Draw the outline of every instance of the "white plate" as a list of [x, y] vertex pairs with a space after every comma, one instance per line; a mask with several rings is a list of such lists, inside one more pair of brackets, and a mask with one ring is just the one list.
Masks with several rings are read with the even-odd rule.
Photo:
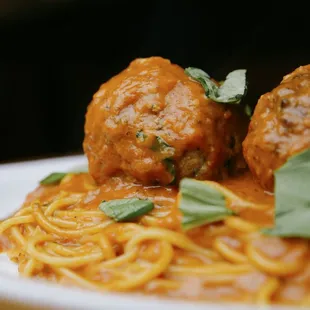
[[[284, 307], [264, 307], [233, 304], [212, 304], [204, 302], [193, 302], [167, 299], [155, 297], [131, 295], [92, 292], [76, 288], [70, 288], [41, 281], [20, 278], [17, 272], [16, 265], [10, 262], [5, 255], [0, 255], [0, 310], [4, 307], [1, 303], [8, 302], [20, 303], [25, 306], [38, 307], [38, 309], [89, 309], [112, 310], [159, 310], [183, 310], [187, 309], [194, 310], [222, 310], [226, 309], [235, 310], [254, 310], [263, 309], [278, 310], [295, 309]], [[4, 218], [8, 216], [18, 209], [23, 201], [27, 193], [34, 189], [37, 185], [39, 180], [52, 172], [58, 172], [66, 171], [85, 165], [87, 160], [82, 156], [71, 156], [66, 157], [0, 165], [0, 218]]]

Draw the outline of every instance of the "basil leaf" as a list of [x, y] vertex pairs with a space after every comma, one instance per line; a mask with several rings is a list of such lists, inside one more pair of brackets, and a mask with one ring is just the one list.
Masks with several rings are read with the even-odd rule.
[[180, 181], [180, 203], [179, 208], [183, 215], [182, 224], [183, 229], [187, 230], [204, 224], [223, 220], [226, 217], [234, 213], [226, 207], [226, 200], [223, 194], [206, 183], [192, 179], [185, 178]]
[[137, 198], [131, 198], [129, 199], [119, 199], [108, 201], [104, 201], [99, 205], [99, 209], [105, 213], [109, 217], [113, 219], [118, 222], [125, 221], [129, 221], [141, 216], [151, 211], [154, 207], [153, 202], [149, 200], [145, 200]]
[[252, 108], [250, 105], [246, 104], [244, 108], [245, 114], [251, 119], [253, 113]]
[[147, 137], [147, 135], [142, 131], [144, 130], [139, 130], [136, 134], [136, 138], [142, 142], [144, 142]]
[[152, 145], [151, 149], [154, 151], [160, 151], [160, 152], [164, 151], [168, 148], [175, 150], [164, 140], [164, 139], [159, 136], [156, 136]]
[[175, 149], [168, 144], [164, 139], [159, 136], [156, 136], [151, 147], [151, 150], [155, 152], [160, 152], [163, 156], [165, 158], [169, 158], [173, 156], [175, 152]]
[[200, 83], [204, 89], [207, 97], [212, 100], [219, 103], [227, 103], [236, 104], [240, 103], [241, 99], [245, 96], [247, 91], [246, 70], [244, 69], [235, 70], [231, 72], [227, 75], [225, 80], [218, 86], [215, 82], [211, 80], [210, 76], [202, 70], [197, 68], [190, 67], [185, 69], [185, 73], [193, 79]]
[[52, 173], [43, 179], [39, 182], [42, 185], [50, 185], [59, 183], [67, 174], [68, 173], [64, 173], [57, 172], [53, 173]]
[[[206, 80], [211, 79], [211, 77], [207, 73], [200, 69], [193, 67], [189, 67], [184, 70], [186, 74], [190, 76], [192, 78], [198, 81], [202, 80], [200, 81], [204, 82]], [[224, 81], [219, 82], [222, 83], [224, 83]]]
[[68, 172], [64, 173], [62, 172], [58, 172], [52, 173], [40, 181], [38, 182], [42, 185], [54, 185], [60, 183], [63, 178], [69, 173], [74, 174], [87, 173], [88, 171], [88, 166], [82, 165], [78, 166]]
[[281, 167], [274, 172], [275, 180], [275, 227], [270, 229], [264, 229], [262, 233], [283, 237], [293, 237], [310, 238], [310, 193], [309, 189], [310, 179], [310, 148], [298, 154], [293, 156]]
[[218, 96], [218, 87], [215, 82], [213, 82], [208, 74], [202, 70], [197, 68], [191, 67], [189, 67], [185, 69], [185, 73], [193, 79], [200, 83], [204, 89], [207, 97], [215, 101], [214, 99]]
[[244, 69], [238, 69], [240, 70], [235, 70], [231, 72], [227, 75], [225, 80], [223, 84], [219, 87], [218, 92], [218, 96], [215, 101], [217, 102], [226, 103], [240, 103], [241, 100], [245, 95], [247, 91], [246, 70]]
[[310, 230], [309, 226], [310, 220], [310, 208], [299, 208], [295, 210], [276, 216], [276, 224], [274, 228], [268, 229], [263, 229], [263, 233], [270, 235], [281, 237], [291, 237], [310, 238]]
[[173, 159], [171, 158], [167, 158], [163, 160], [164, 165], [165, 163], [166, 169], [170, 174], [172, 176], [172, 180], [171, 180], [170, 184], [174, 184], [175, 179], [176, 175], [176, 171]]

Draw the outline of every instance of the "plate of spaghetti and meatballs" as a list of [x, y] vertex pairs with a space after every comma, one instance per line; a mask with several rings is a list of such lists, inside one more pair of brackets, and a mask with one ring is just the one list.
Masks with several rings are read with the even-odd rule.
[[[173, 309], [257, 309], [264, 305], [273, 309], [300, 309], [310, 307], [310, 155], [310, 65], [300, 66], [279, 80], [279, 84], [261, 96], [256, 104], [247, 102], [248, 81], [246, 68], [237, 68], [218, 81], [209, 75], [206, 68], [183, 68], [162, 57], [136, 58], [124, 70], [101, 85], [88, 106], [85, 120], [83, 148], [84, 155], [13, 164], [0, 165], [0, 181], [2, 189], [2, 218], [0, 223], [1, 277], [0, 294], [3, 299], [20, 301], [27, 300], [29, 304], [65, 309], [126, 309], [154, 308]], [[253, 114], [249, 105], [254, 106]]]

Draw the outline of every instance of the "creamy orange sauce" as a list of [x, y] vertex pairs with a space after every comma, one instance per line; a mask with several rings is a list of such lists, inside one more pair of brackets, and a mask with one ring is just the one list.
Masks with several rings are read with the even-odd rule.
[[25, 204], [26, 205], [31, 201], [35, 199], [40, 199], [40, 201], [48, 201], [61, 191], [81, 193], [87, 193], [82, 203], [83, 210], [97, 210], [100, 203], [104, 200], [108, 201], [110, 200], [135, 197], [140, 199], [149, 198], [153, 200], [155, 207], [150, 214], [150, 215], [154, 214], [162, 219], [164, 227], [169, 226], [169, 228], [178, 228], [180, 224], [179, 219], [180, 215], [175, 204], [177, 193], [177, 188], [173, 187], [147, 186], [143, 186], [132, 181], [131, 178], [121, 177], [115, 177], [108, 180], [102, 186], [96, 186], [92, 178], [88, 175], [81, 174], [72, 176], [68, 181], [64, 180], [59, 186], [40, 186], [33, 192], [28, 195]]
[[263, 226], [269, 226], [273, 225], [274, 219], [274, 198], [273, 194], [267, 191], [263, 190], [254, 178], [252, 174], [248, 171], [238, 176], [229, 178], [223, 181], [219, 182], [226, 187], [234, 192], [238, 196], [254, 203], [259, 204], [266, 205], [266, 210], [262, 211], [261, 210], [247, 209], [238, 210], [241, 217], [245, 219]]
[[[157, 184], [164, 185], [171, 184], [174, 177], [167, 167], [165, 159], [169, 159], [175, 167], [175, 176], [177, 180], [187, 177], [194, 177], [198, 179], [218, 179], [227, 172], [227, 165], [232, 169], [242, 161], [241, 150], [241, 143], [246, 134], [247, 120], [236, 105], [217, 104], [206, 97], [204, 90], [199, 83], [193, 81], [184, 73], [184, 69], [166, 59], [159, 57], [152, 57], [145, 59], [135, 59], [126, 69], [103, 84], [94, 96], [86, 115], [85, 130], [84, 151], [88, 158], [90, 173], [100, 185], [110, 177], [122, 173], [133, 176], [143, 184]], [[158, 146], [156, 141], [158, 137], [164, 140], [167, 145], [162, 147]]]
[[261, 186], [271, 191], [274, 189], [274, 181], [273, 172], [280, 167], [293, 155], [305, 150], [310, 147], [310, 115], [309, 111], [310, 105], [310, 65], [301, 66], [289, 74], [285, 76], [280, 84], [272, 90], [262, 95], [257, 104], [249, 126], [248, 134], [243, 142], [243, 154], [253, 175], [257, 178]]
[[253, 177], [251, 173], [248, 171], [243, 174], [239, 175], [235, 177], [231, 177], [223, 181], [218, 182], [233, 191], [237, 195], [241, 197], [251, 201], [255, 203], [273, 205], [274, 199], [273, 193], [263, 190]]
[[[40, 186], [28, 195], [21, 210], [0, 224], [0, 251], [5, 251], [12, 261], [18, 264], [19, 272], [26, 277], [44, 278], [65, 285], [74, 285], [94, 290], [139, 294], [153, 294], [168, 297], [198, 300], [249, 302], [259, 304], [275, 304], [310, 305], [310, 247], [308, 239], [282, 238], [267, 235], [265, 229], [274, 226], [274, 196], [260, 187], [273, 191], [273, 171], [284, 163], [293, 154], [309, 146], [310, 136], [309, 105], [310, 65], [298, 68], [291, 74], [286, 76], [278, 87], [260, 98], [250, 123], [247, 137], [248, 118], [243, 114], [243, 105], [219, 104], [211, 100], [201, 84], [189, 77], [181, 67], [160, 56], [133, 60], [127, 68], [101, 86], [88, 107], [85, 126], [84, 152], [88, 159], [89, 173], [69, 174], [56, 185]], [[220, 221], [202, 225], [186, 231], [182, 227], [182, 216], [179, 205], [181, 195], [177, 185], [185, 177], [197, 179], [220, 191], [226, 199], [226, 207], [233, 211]], [[154, 204], [152, 211], [129, 222], [116, 222], [99, 209], [100, 202], [133, 197], [152, 200]], [[245, 159], [252, 174], [246, 168]]]
[[[308, 241], [298, 239], [285, 239], [264, 236], [256, 231], [242, 234], [233, 228], [224, 221], [195, 228], [187, 232], [187, 236], [197, 244], [205, 248], [216, 249], [217, 244], [225, 245], [229, 248], [235, 250], [241, 258], [240, 265], [250, 262], [253, 266], [252, 270], [235, 277], [228, 274], [215, 277], [203, 273], [203, 268], [215, 262], [202, 255], [175, 248], [171, 265], [198, 269], [197, 275], [191, 274], [173, 273], [168, 270], [159, 277], [132, 292], [136, 293], [157, 294], [172, 297], [219, 301], [235, 301], [252, 302], [255, 294], [272, 280], [276, 281], [278, 288], [275, 294], [271, 298], [274, 303], [296, 304], [310, 294], [310, 254]], [[176, 187], [144, 186], [135, 183], [129, 178], [112, 178], [100, 186], [96, 186], [91, 177], [85, 174], [67, 176], [60, 185], [39, 187], [32, 193], [28, 195], [25, 206], [33, 199], [38, 199], [43, 203], [53, 199], [63, 191], [74, 193], [84, 193], [81, 205], [84, 210], [98, 210], [98, 206], [102, 200], [136, 197], [153, 199], [155, 207], [151, 213], [136, 220], [142, 225], [150, 226], [150, 217], [156, 218], [156, 226], [176, 231], [181, 233], [181, 216], [176, 201], [178, 191]], [[268, 206], [264, 211], [250, 209], [241, 211], [238, 218], [244, 219], [257, 226], [257, 229], [273, 225], [273, 207], [274, 199], [272, 195], [262, 190], [248, 172], [240, 176], [223, 181], [222, 184], [239, 196], [250, 201]], [[276, 270], [270, 271], [268, 266], [258, 265], [247, 256], [249, 245], [255, 249], [269, 260], [283, 264], [298, 264], [291, 271], [287, 270], [279, 277]], [[115, 252], [122, 254], [122, 237], [128, 226], [119, 223], [115, 223], [108, 226], [103, 230], [115, 247]], [[139, 257], [141, 261], [155, 262], [162, 254], [157, 243], [144, 242], [139, 251]], [[116, 276], [104, 271], [96, 279], [104, 283]], [[40, 275], [55, 281], [53, 274], [49, 272]], [[68, 279], [62, 278], [60, 282], [64, 284], [75, 284]], [[170, 285], [161, 285], [161, 280], [179, 283]], [[83, 272], [87, 272], [90, 267], [85, 267]], [[103, 218], [97, 218], [99, 223]], [[230, 262], [229, 257], [223, 256]], [[6, 246], [7, 241], [3, 240]]]

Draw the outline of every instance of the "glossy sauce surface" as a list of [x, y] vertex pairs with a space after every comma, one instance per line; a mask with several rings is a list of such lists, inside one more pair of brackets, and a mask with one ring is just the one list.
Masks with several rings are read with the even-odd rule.
[[[228, 163], [232, 169], [237, 164], [241, 153], [241, 144], [246, 132], [246, 118], [242, 117], [238, 107], [232, 105], [218, 104], [208, 99], [201, 85], [188, 77], [180, 66], [173, 64], [168, 60], [160, 57], [152, 57], [145, 59], [138, 59], [132, 62], [129, 67], [102, 85], [93, 98], [86, 114], [84, 149], [89, 161], [90, 173], [100, 185], [108, 178], [124, 173], [132, 176], [143, 184], [153, 184], [168, 185], [173, 181], [174, 173], [177, 180], [183, 177], [194, 177], [200, 179], [220, 179], [226, 170]], [[175, 171], [171, 173], [171, 164], [173, 163]]]
[[[198, 268], [197, 274], [189, 274], [175, 273], [168, 270], [157, 279], [151, 281], [134, 292], [138, 293], [157, 294], [166, 296], [182, 298], [203, 299], [218, 301], [237, 301], [252, 302], [254, 294], [274, 280], [279, 287], [276, 292], [271, 298], [274, 303], [296, 304], [307, 297], [310, 293], [310, 280], [309, 245], [307, 241], [294, 239], [285, 239], [263, 236], [257, 230], [264, 227], [273, 225], [273, 195], [262, 190], [249, 173], [245, 173], [244, 175], [226, 180], [221, 183], [240, 197], [260, 205], [265, 205], [264, 210], [243, 209], [238, 218], [243, 219], [255, 227], [251, 233], [243, 233], [239, 230], [244, 226], [232, 225], [227, 221], [235, 222], [236, 217], [229, 218], [225, 221], [196, 228], [189, 231], [186, 235], [197, 244], [205, 248], [217, 249], [219, 245], [228, 247], [238, 253], [241, 265], [250, 261], [253, 267], [250, 271], [234, 277], [229, 274], [215, 277], [209, 276], [202, 271], [208, 265], [212, 266], [213, 261], [201, 255], [175, 248], [172, 265], [191, 268]], [[28, 196], [25, 205], [29, 205], [30, 200], [37, 199], [47, 201], [62, 191], [74, 193], [84, 193], [82, 205], [85, 210], [98, 210], [99, 203], [103, 200], [134, 197], [149, 198], [153, 200], [156, 206], [152, 212], [138, 220], [141, 225], [161, 227], [176, 231], [181, 233], [180, 223], [181, 217], [176, 204], [177, 188], [153, 186], [146, 187], [133, 183], [131, 179], [119, 178], [112, 178], [98, 188], [88, 174], [67, 176], [60, 186], [40, 187]], [[282, 270], [274, 270], [269, 266], [261, 265], [251, 259], [247, 252], [249, 246], [255, 249], [267, 259], [267, 263], [273, 263], [275, 268], [281, 264], [289, 265], [294, 262], [296, 267], [280, 276], [277, 274]], [[140, 250], [140, 259], [151, 262], [156, 260], [160, 255], [160, 250], [157, 245], [146, 244]], [[118, 239], [124, 232], [125, 226], [120, 223], [114, 223], [103, 230], [115, 243], [122, 241]], [[161, 285], [161, 279], [178, 283], [178, 286]], [[226, 256], [227, 261], [232, 262], [230, 256]], [[101, 281], [107, 281], [106, 275]], [[98, 218], [98, 222], [103, 219]]]
[[297, 153], [310, 147], [310, 65], [306, 65], [298, 68], [291, 73], [285, 76], [280, 84], [271, 91], [261, 96], [256, 106], [255, 111], [249, 126], [249, 131], [246, 138], [243, 143], [244, 155], [247, 162], [253, 174], [264, 188], [272, 191], [274, 184], [273, 172], [285, 163], [288, 158]]

